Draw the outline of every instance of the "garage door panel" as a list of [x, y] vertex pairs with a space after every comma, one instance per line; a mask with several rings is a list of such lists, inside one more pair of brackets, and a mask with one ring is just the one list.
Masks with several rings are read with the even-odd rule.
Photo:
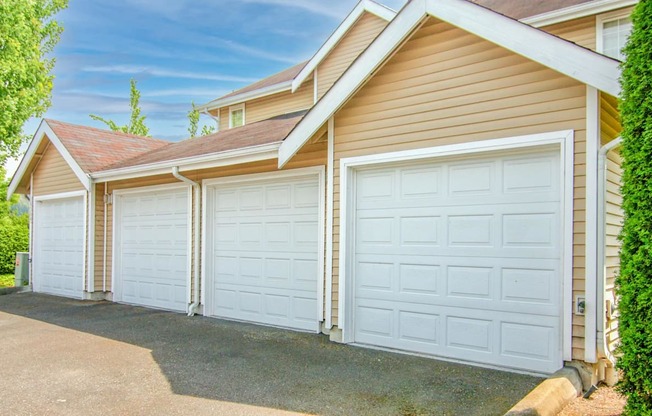
[[68, 297], [81, 298], [83, 290], [84, 260], [84, 206], [82, 197], [37, 201], [36, 217], [36, 229], [34, 233], [34, 283], [35, 291]]
[[354, 308], [354, 340], [359, 342], [537, 371], [555, 371], [561, 362], [559, 330], [561, 258], [560, 173], [559, 156], [555, 151], [497, 156], [492, 154], [463, 160], [422, 162], [408, 166], [369, 167], [356, 172], [354, 229], [355, 259], [353, 266]]
[[177, 189], [165, 189], [120, 195], [118, 199], [118, 246], [116, 250], [118, 269], [116, 275], [116, 293], [118, 301], [145, 306], [178, 311], [185, 311], [188, 303], [188, 228], [190, 222], [188, 208], [188, 188]]
[[257, 322], [272, 325], [290, 327], [298, 329], [315, 330], [315, 312], [318, 306], [317, 302], [312, 291], [291, 290], [274, 288], [262, 288], [258, 286], [249, 286], [241, 284], [224, 284], [220, 283], [214, 292], [215, 303], [215, 315], [227, 318]]
[[212, 281], [212, 314], [216, 316], [315, 331], [318, 327], [318, 313], [317, 290], [319, 283], [318, 254], [319, 228], [318, 224], [319, 188], [315, 176], [308, 178], [258, 181], [254, 183], [236, 184], [209, 187], [209, 222], [211, 254], [209, 277]]

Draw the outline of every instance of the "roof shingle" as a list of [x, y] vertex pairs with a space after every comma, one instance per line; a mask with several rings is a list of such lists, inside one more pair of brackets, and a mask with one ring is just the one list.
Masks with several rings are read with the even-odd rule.
[[76, 125], [46, 118], [47, 123], [71, 155], [83, 170], [88, 173], [99, 171], [110, 165], [126, 159], [170, 145], [169, 141], [88, 127]]

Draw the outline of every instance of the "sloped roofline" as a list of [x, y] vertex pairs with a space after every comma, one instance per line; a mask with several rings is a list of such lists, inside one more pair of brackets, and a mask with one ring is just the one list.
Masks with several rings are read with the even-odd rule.
[[47, 137], [61, 155], [77, 177], [87, 191], [91, 190], [91, 178], [81, 167], [72, 156], [44, 118], [41, 122], [29, 146], [9, 184], [6, 196], [8, 200], [15, 192], [27, 171], [29, 166], [44, 138]]
[[620, 93], [619, 76], [619, 61], [610, 58], [465, 0], [410, 0], [387, 27], [354, 62], [331, 88], [315, 105], [288, 136], [279, 149], [279, 167], [283, 167], [305, 143], [363, 84], [391, 55], [398, 46], [429, 16], [442, 20], [577, 80], [617, 97]]
[[294, 79], [291, 84], [292, 92], [295, 92], [313, 73], [318, 66], [338, 44], [365, 12], [373, 14], [389, 22], [394, 18], [397, 12], [372, 0], [361, 0], [332, 34]]
[[570, 20], [602, 13], [626, 7], [636, 5], [640, 0], [595, 0], [579, 4], [524, 18], [519, 21], [535, 27], [541, 27], [563, 22]]

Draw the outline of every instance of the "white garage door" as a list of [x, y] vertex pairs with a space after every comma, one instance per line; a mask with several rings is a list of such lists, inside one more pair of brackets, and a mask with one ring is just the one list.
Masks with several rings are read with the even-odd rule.
[[189, 191], [187, 187], [143, 192], [119, 194], [116, 201], [116, 231], [115, 292], [115, 301], [176, 311], [186, 311], [189, 300], [188, 282], [189, 278]]
[[207, 213], [209, 224], [208, 248], [207, 253], [210, 284], [207, 301], [212, 315], [227, 318], [318, 332], [319, 326], [318, 280], [320, 275], [318, 264], [318, 242], [319, 186], [315, 174], [307, 177], [211, 186], [209, 190]]
[[358, 342], [531, 371], [552, 372], [561, 367], [560, 315], [561, 273], [560, 165], [558, 151], [489, 156], [359, 170], [356, 175], [355, 253], [354, 268], [354, 339]]
[[34, 291], [75, 298], [82, 298], [83, 290], [84, 260], [84, 205], [83, 197], [36, 201], [35, 219], [33, 269], [33, 285]]

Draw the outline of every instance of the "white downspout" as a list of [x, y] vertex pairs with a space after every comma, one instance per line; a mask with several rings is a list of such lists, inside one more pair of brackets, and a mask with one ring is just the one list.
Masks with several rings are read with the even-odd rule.
[[107, 292], [106, 282], [107, 284], [107, 257], [108, 249], [107, 244], [108, 236], [108, 232], [107, 228], [108, 224], [108, 207], [109, 203], [108, 188], [108, 182], [105, 182], [104, 193], [103, 197], [104, 205], [103, 219], [104, 223], [103, 228], [103, 292]]
[[194, 257], [193, 274], [193, 301], [188, 310], [188, 316], [194, 316], [199, 306], [200, 302], [200, 247], [201, 240], [200, 237], [200, 218], [201, 212], [200, 208], [201, 194], [201, 187], [199, 183], [191, 180], [179, 173], [179, 166], [174, 166], [172, 170], [173, 176], [181, 181], [189, 184], [193, 186], [194, 194], [194, 212], [193, 216], [194, 234], [194, 240], [193, 253]]
[[598, 185], [598, 251], [597, 255], [598, 265], [598, 270], [603, 276], [597, 280], [598, 285], [597, 296], [597, 304], [600, 306], [596, 308], [597, 318], [597, 342], [598, 352], [600, 357], [606, 357], [611, 363], [615, 362], [614, 358], [608, 348], [604, 331], [606, 320], [605, 300], [604, 298], [606, 283], [605, 256], [606, 232], [606, 213], [605, 206], [606, 202], [607, 166], [607, 156], [610, 151], [620, 146], [622, 139], [619, 137], [601, 147], [599, 151], [598, 162], [598, 172], [599, 176]]

